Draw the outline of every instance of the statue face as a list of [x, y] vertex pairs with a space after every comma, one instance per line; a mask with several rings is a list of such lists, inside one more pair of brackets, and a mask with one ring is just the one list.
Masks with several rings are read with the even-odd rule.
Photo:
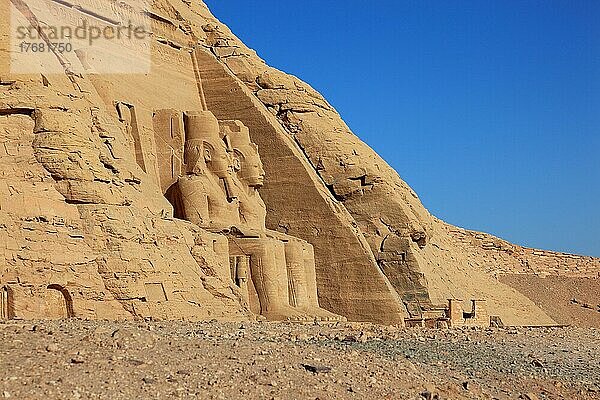
[[239, 166], [238, 171], [237, 169], [238, 176], [244, 183], [251, 187], [262, 187], [264, 183], [265, 173], [262, 162], [261, 162], [258, 151], [258, 148], [255, 144], [251, 143], [248, 145], [242, 146], [242, 148], [236, 148], [234, 159], [234, 167]]
[[230, 172], [232, 168], [230, 158], [227, 152], [225, 143], [221, 140], [212, 140], [203, 142], [204, 154], [204, 159], [208, 169], [220, 178], [225, 178]]

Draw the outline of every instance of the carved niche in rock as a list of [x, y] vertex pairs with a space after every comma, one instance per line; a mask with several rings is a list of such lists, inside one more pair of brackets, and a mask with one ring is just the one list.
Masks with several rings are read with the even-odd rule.
[[46, 317], [50, 319], [57, 319], [70, 318], [74, 316], [73, 301], [71, 296], [67, 289], [60, 285], [52, 284], [47, 287], [45, 295]]
[[9, 320], [14, 318], [14, 309], [13, 296], [12, 289], [7, 286], [3, 286], [0, 290], [0, 320]]

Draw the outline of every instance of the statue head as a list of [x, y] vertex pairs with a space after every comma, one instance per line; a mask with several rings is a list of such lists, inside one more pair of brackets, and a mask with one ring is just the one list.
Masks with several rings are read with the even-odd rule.
[[184, 158], [188, 173], [196, 173], [203, 170], [205, 167], [220, 178], [226, 178], [232, 171], [231, 159], [227, 151], [226, 145], [220, 134], [219, 124], [215, 116], [210, 111], [198, 111], [196, 112], [185, 112], [184, 117], [185, 134], [186, 134]]
[[224, 134], [227, 138], [233, 150], [233, 168], [240, 180], [248, 186], [256, 188], [263, 186], [264, 182], [265, 172], [258, 151], [258, 146], [251, 142], [248, 128], [239, 121], [221, 121], [221, 126]]

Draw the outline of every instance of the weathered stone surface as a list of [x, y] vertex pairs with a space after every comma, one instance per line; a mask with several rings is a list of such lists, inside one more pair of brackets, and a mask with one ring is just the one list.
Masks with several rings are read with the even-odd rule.
[[[485, 300], [487, 313], [508, 324], [535, 325], [553, 324], [549, 308], [540, 309], [517, 284], [497, 279], [505, 273], [598, 276], [600, 260], [526, 249], [487, 235], [454, 228], [430, 215], [415, 193], [385, 161], [353, 134], [330, 104], [305, 82], [270, 67], [211, 15], [203, 2], [155, 1], [150, 12], [152, 69], [149, 74], [101, 75], [93, 72], [80, 57], [85, 74], [74, 74], [59, 56], [51, 54], [44, 61], [65, 69], [62, 75], [15, 75], [9, 73], [7, 27], [0, 27], [0, 285], [2, 318], [59, 318], [73, 315], [87, 318], [250, 319], [264, 311], [265, 297], [245, 286], [254, 280], [244, 272], [244, 262], [252, 272], [252, 256], [231, 251], [234, 238], [266, 238], [283, 250], [277, 265], [289, 267], [267, 274], [270, 279], [279, 279], [286, 270], [290, 306], [299, 307], [304, 298], [316, 315], [319, 307], [352, 320], [402, 325], [407, 317], [415, 321], [448, 315], [447, 299]], [[247, 187], [233, 175], [214, 176], [202, 184], [204, 196], [191, 199], [213, 205], [211, 212], [185, 215], [173, 193], [176, 187], [203, 175], [189, 161], [185, 115], [197, 112], [213, 113], [222, 139], [224, 126], [240, 120], [257, 146], [267, 176], [259, 194], [247, 193], [257, 201], [246, 201], [227, 191], [230, 186]], [[301, 294], [314, 278], [292, 278], [300, 258], [315, 277], [319, 296]], [[2, 0], [1, 17], [8, 21], [8, 0]], [[217, 203], [225, 205], [221, 213], [214, 214]]]
[[[3, 304], [11, 318], [55, 318], [72, 316], [105, 319], [151, 318], [168, 319], [249, 319], [250, 315], [234, 285], [215, 272], [221, 262], [213, 247], [213, 235], [183, 221], [173, 219], [171, 206], [162, 194], [151, 169], [147, 174], [136, 161], [135, 137], [118, 118], [113, 101], [123, 99], [115, 94], [104, 107], [103, 99], [111, 93], [107, 80], [73, 75], [27, 76], [7, 75], [3, 69], [1, 77], [10, 77], [11, 84], [0, 86], [0, 137], [2, 153], [0, 168], [2, 257], [0, 267], [0, 283], [6, 294]], [[137, 120], [141, 135], [147, 140], [152, 128], [151, 113], [146, 121], [140, 111]], [[152, 150], [141, 149], [150, 160], [156, 153]], [[7, 7], [3, 7], [1, 18], [8, 21]], [[142, 86], [137, 93], [148, 93]], [[161, 82], [148, 76], [149, 82]], [[174, 94], [173, 98], [181, 99], [182, 95]], [[5, 32], [1, 42], [7, 42]]]
[[266, 184], [260, 191], [267, 205], [267, 228], [303, 238], [314, 246], [317, 259], [317, 268], [319, 295], [322, 306], [354, 320], [388, 323], [401, 323], [405, 315], [401, 304], [386, 278], [375, 265], [373, 256], [363, 236], [357, 228], [355, 223], [344, 207], [331, 196], [304, 157], [302, 152], [288, 136], [276, 120], [240, 81], [232, 75], [208, 53], [201, 51], [198, 55], [208, 106], [220, 119], [238, 119], [250, 128], [252, 140], [258, 144], [261, 157], [265, 160]]
[[[501, 252], [481, 247], [474, 249], [457, 240], [453, 228], [429, 215], [415, 194], [387, 164], [353, 134], [332, 107], [310, 86], [296, 78], [268, 66], [241, 42], [224, 26], [213, 19], [207, 42], [218, 59], [247, 86], [277, 119], [300, 148], [331, 193], [351, 214], [370, 246], [379, 266], [406, 304], [417, 302], [426, 307], [429, 302], [440, 303], [447, 298], [487, 298], [491, 314], [501, 315], [510, 323], [550, 323], [550, 318], [539, 310], [530, 300], [496, 280], [490, 272], [505, 268], [511, 270], [515, 264], [528, 264], [545, 271], [551, 265], [554, 274], [579, 274], [585, 270], [593, 275], [600, 270], [597, 259], [520, 248], [519, 254], [507, 263]], [[268, 206], [278, 210], [290, 206], [266, 197]], [[278, 184], [267, 179], [267, 186]], [[225, 52], [227, 46], [236, 52]], [[298, 225], [291, 229], [302, 230]]]
[[[422, 205], [414, 192], [391, 167], [351, 132], [334, 109], [315, 91], [305, 83], [268, 66], [241, 42], [224, 26], [213, 20], [207, 42], [219, 60], [246, 85], [284, 128], [288, 138], [288, 147], [299, 148], [330, 194], [330, 201], [349, 212], [361, 235], [368, 243], [376, 265], [385, 276], [404, 305], [418, 314], [437, 304], [445, 303], [447, 298], [487, 298], [490, 315], [500, 315], [509, 323], [552, 323], [552, 320], [523, 295], [499, 282], [484, 271], [484, 265], [477, 256], [469, 259], [460, 247], [455, 246], [451, 238], [445, 231], [445, 224], [431, 216]], [[272, 214], [287, 214], [290, 207], [302, 207], [302, 199], [297, 197], [265, 194], [265, 200]], [[298, 219], [286, 225], [287, 230], [311, 241], [317, 249], [322, 238], [306, 238], [307, 226], [320, 223], [320, 216], [308, 214], [308, 218]], [[265, 187], [276, 193], [285, 187], [273, 174], [268, 174]], [[236, 48], [236, 56], [220, 57], [213, 49], [227, 47]], [[257, 135], [253, 140], [272, 140], [273, 135]], [[269, 225], [275, 228], [278, 221], [269, 220]], [[363, 275], [370, 275], [363, 262]], [[327, 291], [321, 281], [320, 294]], [[227, 101], [221, 101], [220, 107], [225, 109]], [[265, 150], [261, 147], [261, 154], [267, 154]], [[250, 105], [239, 108], [249, 109]]]

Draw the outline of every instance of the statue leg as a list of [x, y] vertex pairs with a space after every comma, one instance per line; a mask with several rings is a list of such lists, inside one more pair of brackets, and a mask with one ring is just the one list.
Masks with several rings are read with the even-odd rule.
[[302, 309], [307, 309], [310, 305], [310, 301], [308, 293], [309, 283], [308, 285], [305, 269], [304, 250], [301, 242], [297, 240], [289, 240], [285, 245], [285, 261], [287, 266], [289, 293], [289, 301], [292, 306]]
[[233, 241], [243, 249], [244, 253], [250, 256], [250, 273], [252, 281], [258, 294], [262, 314], [268, 321], [286, 321], [306, 322], [311, 319], [303, 312], [290, 306], [288, 298], [288, 278], [285, 263], [285, 252], [282, 242], [266, 238], [232, 238]]
[[229, 248], [228, 239], [224, 235], [214, 234], [209, 234], [209, 238], [212, 242], [212, 246], [217, 258], [218, 265], [220, 266], [218, 273], [220, 277], [225, 278], [230, 278], [229, 263]]
[[323, 321], [332, 321], [330, 322], [346, 321], [345, 317], [335, 314], [320, 307], [318, 298], [316, 270], [314, 252], [313, 246], [307, 242], [302, 241], [303, 255], [303, 264], [307, 290], [308, 308], [307, 312], [314, 314]]
[[303, 251], [303, 265], [306, 276], [307, 286], [307, 290], [308, 304], [313, 307], [320, 308], [319, 304], [317, 292], [317, 281], [315, 265], [314, 250], [312, 245], [306, 242], [302, 243]]
[[313, 246], [297, 238], [287, 237], [285, 244], [285, 253], [289, 284], [290, 304], [308, 315], [313, 319], [320, 321], [330, 321], [332, 322], [343, 321], [346, 319], [321, 308], [320, 309], [317, 293], [317, 286]]

